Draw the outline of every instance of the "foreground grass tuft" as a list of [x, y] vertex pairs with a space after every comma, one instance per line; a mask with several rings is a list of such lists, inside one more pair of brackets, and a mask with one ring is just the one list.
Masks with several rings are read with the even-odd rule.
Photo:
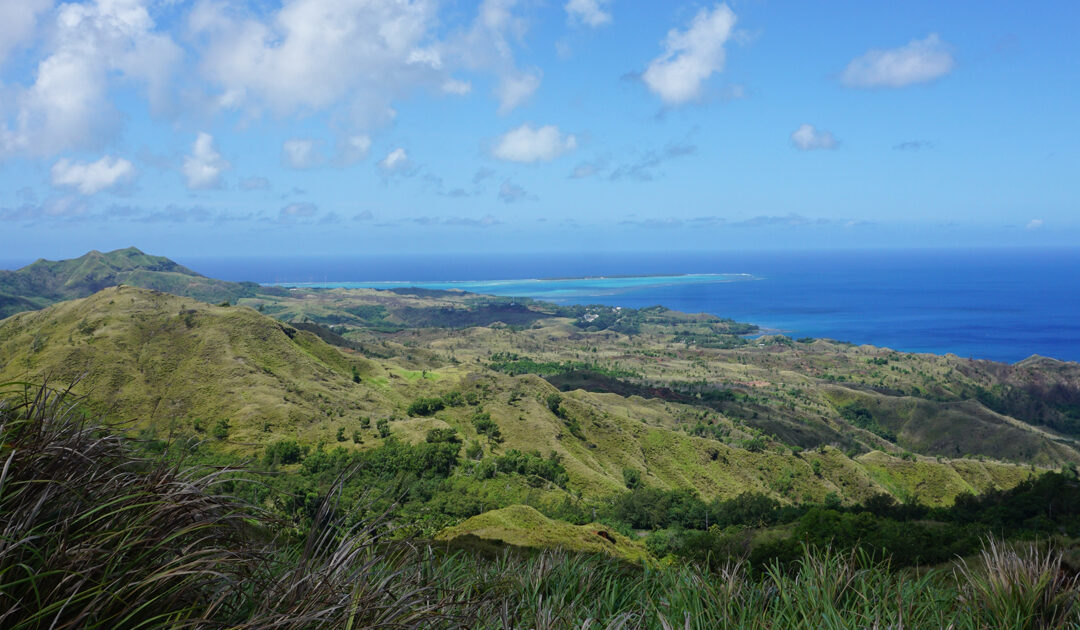
[[447, 590], [435, 588], [414, 571], [416, 551], [407, 545], [375, 550], [377, 523], [346, 530], [336, 525], [329, 500], [324, 502], [317, 521], [322, 525], [294, 544], [274, 518], [221, 492], [233, 470], [223, 469], [206, 473], [139, 456], [131, 444], [106, 427], [83, 420], [76, 406], [65, 401], [64, 394], [44, 387], [0, 405], [0, 627], [16, 629], [71, 628], [233, 627], [238, 628], [413, 627], [451, 618], [460, 608]]
[[1000, 628], [1051, 628], [1080, 627], [1080, 576], [1067, 576], [1061, 552], [1036, 544], [1018, 548], [988, 538], [974, 567], [963, 561], [957, 566], [957, 578], [961, 586], [961, 597], [984, 622]]

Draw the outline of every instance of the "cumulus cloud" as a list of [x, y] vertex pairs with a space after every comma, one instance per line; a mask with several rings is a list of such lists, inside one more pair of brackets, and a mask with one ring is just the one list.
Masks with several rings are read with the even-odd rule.
[[794, 146], [802, 151], [824, 149], [829, 150], [834, 149], [838, 146], [838, 142], [831, 132], [823, 130], [819, 130], [814, 126], [810, 124], [803, 124], [792, 133], [790, 137]]
[[493, 156], [501, 160], [525, 163], [531, 163], [541, 161], [550, 161], [576, 148], [577, 144], [575, 136], [571, 134], [562, 134], [555, 125], [547, 125], [536, 129], [527, 123], [510, 131], [498, 138], [492, 150]]
[[934, 80], [951, 72], [955, 63], [949, 48], [934, 32], [921, 40], [913, 40], [902, 47], [886, 50], [874, 49], [851, 61], [841, 75], [841, 81], [845, 86], [863, 88], [890, 87], [895, 88]]
[[39, 14], [52, 6], [52, 0], [19, 0], [15, 1], [0, 3], [0, 66], [4, 63], [7, 57], [13, 50], [29, 41], [33, 36], [36, 27]]
[[131, 180], [135, 174], [135, 168], [130, 161], [120, 158], [105, 156], [94, 162], [83, 163], [71, 161], [65, 158], [58, 161], [51, 167], [51, 181], [53, 186], [74, 188], [84, 195], [91, 195], [101, 191]]
[[1042, 228], [1044, 225], [1044, 219], [1033, 219], [1026, 224], [1026, 229], [1031, 230], [1036, 230]]
[[611, 13], [605, 9], [611, 0], [569, 0], [564, 7], [569, 20], [573, 24], [583, 24], [594, 28], [610, 23], [612, 19]]
[[405, 149], [399, 147], [393, 150], [376, 165], [386, 174], [397, 174], [410, 175], [415, 173], [416, 169], [413, 163], [409, 158]]
[[444, 29], [439, 11], [443, 3], [427, 0], [292, 0], [271, 14], [259, 17], [220, 0], [200, 0], [188, 16], [189, 29], [204, 52], [200, 71], [219, 91], [216, 101], [221, 107], [247, 110], [256, 115], [268, 110], [280, 115], [338, 108], [353, 130], [366, 130], [394, 119], [393, 102], [422, 87], [457, 95], [469, 93], [472, 85], [451, 75], [458, 69], [492, 71], [498, 78], [497, 96], [503, 113], [524, 102], [540, 84], [539, 71], [522, 71], [515, 63], [512, 42], [525, 34], [526, 22], [516, 14], [518, 0], [482, 0], [468, 28]]
[[722, 70], [725, 62], [724, 45], [731, 35], [737, 17], [726, 4], [719, 4], [710, 9], [704, 8], [699, 11], [685, 30], [671, 29], [667, 34], [663, 53], [651, 62], [641, 77], [647, 87], [669, 105], [680, 105], [700, 97], [703, 82], [713, 74]]
[[282, 148], [282, 162], [293, 169], [307, 169], [318, 165], [322, 163], [323, 159], [318, 149], [318, 142], [311, 139], [294, 138], [284, 142]]
[[[182, 55], [179, 47], [166, 35], [157, 32], [143, 0], [99, 0], [95, 2], [62, 4], [56, 12], [56, 20], [47, 31], [49, 35], [44, 42], [45, 56], [37, 64], [32, 84], [16, 92], [13, 101], [14, 122], [0, 120], [0, 154], [24, 152], [37, 155], [50, 155], [67, 149], [92, 148], [101, 145], [107, 135], [118, 126], [121, 118], [107, 97], [110, 82], [125, 81], [145, 86], [152, 108], [167, 108], [173, 70]], [[22, 19], [22, 26], [7, 25], [3, 28], [25, 29], [27, 19], [40, 9], [36, 0], [26, 4], [21, 1], [5, 3], [0, 18]]]
[[444, 49], [448, 56], [458, 61], [467, 69], [489, 71], [497, 75], [498, 81], [493, 93], [499, 103], [499, 113], [504, 115], [524, 103], [534, 94], [541, 84], [542, 74], [539, 69], [520, 69], [516, 63], [513, 42], [523, 40], [528, 28], [527, 20], [515, 12], [522, 3], [518, 0], [482, 0], [478, 8], [476, 17], [471, 26], [466, 32], [445, 42]]
[[446, 72], [432, 32], [437, 22], [435, 2], [403, 2], [396, 0], [345, 1], [333, 0], [297, 0], [286, 3], [279, 10], [261, 19], [230, 9], [229, 4], [205, 0], [196, 5], [189, 17], [189, 27], [205, 49], [201, 65], [202, 74], [221, 89], [219, 103], [228, 108], [244, 108], [257, 112], [266, 107], [279, 114], [318, 110], [345, 103], [353, 122], [361, 127], [385, 121], [392, 117], [391, 102], [415, 86], [427, 83], [437, 85]]
[[218, 152], [213, 143], [213, 136], [205, 132], [199, 132], [192, 148], [192, 153], [185, 157], [182, 171], [188, 188], [194, 190], [212, 189], [221, 187], [222, 183], [221, 177], [224, 171], [232, 167]]
[[459, 95], [465, 95], [470, 93], [472, 89], [471, 82], [450, 78], [448, 78], [443, 83], [441, 87], [441, 91], [446, 94]]
[[539, 87], [541, 83], [541, 73], [537, 70], [531, 73], [525, 72], [504, 77], [495, 89], [495, 93], [500, 103], [498, 111], [500, 115], [505, 115], [527, 101]]
[[366, 159], [370, 151], [372, 143], [371, 138], [365, 134], [356, 134], [340, 139], [336, 148], [337, 154], [335, 160], [339, 165], [350, 165], [360, 161]]

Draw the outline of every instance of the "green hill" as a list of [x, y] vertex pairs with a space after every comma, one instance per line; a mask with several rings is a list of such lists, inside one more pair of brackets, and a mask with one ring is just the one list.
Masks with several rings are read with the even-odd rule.
[[[407, 332], [384, 340], [378, 357], [350, 347], [332, 346], [313, 333], [269, 318], [250, 308], [214, 306], [165, 293], [132, 287], [113, 287], [92, 296], [17, 315], [0, 322], [0, 381], [49, 379], [64, 384], [75, 381], [93, 406], [135, 423], [136, 428], [157, 439], [195, 437], [237, 454], [260, 455], [265, 446], [289, 438], [313, 448], [369, 449], [384, 443], [376, 424], [385, 419], [388, 433], [410, 443], [422, 442], [431, 428], [452, 428], [466, 441], [476, 441], [488, 459], [530, 452], [557, 458], [569, 478], [564, 488], [522, 472], [538, 492], [601, 498], [625, 490], [626, 470], [636, 470], [645, 484], [662, 489], [691, 489], [707, 499], [755, 491], [786, 502], [821, 501], [830, 493], [851, 504], [883, 492], [932, 504], [948, 504], [959, 493], [1011, 487], [1033, 474], [1027, 467], [999, 462], [875, 453], [870, 457], [858, 457], [823, 443], [804, 451], [725, 416], [711, 416], [727, 433], [723, 440], [689, 431], [686, 419], [703, 417], [695, 404], [578, 389], [561, 393], [537, 374], [507, 374], [478, 361], [440, 360], [438, 350], [423, 349], [424, 336]], [[481, 348], [486, 334], [513, 335], [513, 331], [483, 327], [466, 333]], [[498, 429], [498, 439], [477, 423], [485, 417]]]
[[124, 284], [159, 290], [208, 302], [234, 301], [240, 298], [254, 296], [259, 285], [252, 283], [234, 283], [208, 278], [166, 258], [148, 255], [133, 247], [105, 253], [92, 251], [78, 258], [58, 261], [39, 260], [16, 271], [0, 271], [0, 318], [25, 310], [37, 309], [59, 301], [88, 296], [106, 287]]

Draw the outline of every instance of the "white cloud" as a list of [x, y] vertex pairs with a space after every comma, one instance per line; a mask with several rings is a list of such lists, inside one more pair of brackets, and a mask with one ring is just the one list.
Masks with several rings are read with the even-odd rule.
[[230, 164], [219, 154], [213, 144], [213, 137], [208, 133], [200, 132], [193, 144], [191, 155], [185, 157], [182, 171], [185, 177], [187, 187], [194, 190], [218, 188], [222, 185], [221, 176], [224, 171], [230, 168]]
[[455, 95], [465, 95], [470, 93], [472, 89], [471, 82], [449, 78], [442, 83], [441, 89], [443, 93]]
[[88, 163], [72, 162], [65, 158], [58, 161], [51, 167], [51, 181], [53, 186], [74, 188], [84, 195], [91, 195], [132, 179], [135, 174], [135, 168], [130, 161], [120, 158], [105, 156], [94, 162]]
[[838, 146], [838, 142], [831, 132], [817, 129], [812, 125], [808, 124], [803, 124], [791, 134], [790, 138], [795, 147], [801, 150], [834, 149]]
[[609, 4], [610, 0], [570, 0], [563, 6], [571, 23], [580, 23], [592, 27], [597, 27], [602, 26], [611, 22], [612, 16], [610, 12], [605, 10], [606, 5]]
[[67, 149], [97, 147], [109, 133], [119, 125], [120, 115], [106, 97], [111, 82], [126, 80], [145, 85], [152, 108], [160, 109], [168, 106], [174, 68], [181, 58], [181, 50], [168, 36], [155, 32], [155, 25], [144, 5], [145, 0], [98, 0], [81, 4], [71, 3], [61, 5], [56, 12], [56, 22], [49, 29], [43, 47], [48, 53], [37, 65], [33, 83], [16, 94], [14, 127], [6, 121], [0, 121], [0, 153], [25, 152], [38, 155], [50, 155]]
[[1026, 224], [1026, 229], [1031, 230], [1036, 230], [1042, 228], [1044, 225], [1044, 219], [1033, 219]]
[[955, 62], [947, 46], [936, 34], [932, 33], [924, 39], [912, 41], [902, 47], [886, 50], [874, 49], [851, 61], [841, 75], [841, 82], [846, 86], [863, 88], [886, 87], [898, 88], [917, 83], [928, 82], [946, 75], [953, 69]]
[[649, 64], [642, 77], [647, 87], [669, 105], [678, 105], [699, 98], [703, 82], [714, 73], [722, 70], [725, 62], [724, 45], [731, 35], [737, 17], [726, 4], [719, 4], [710, 9], [704, 8], [695, 16], [686, 30], [671, 29], [667, 35], [663, 53]]
[[358, 134], [350, 136], [339, 143], [338, 152], [338, 162], [345, 164], [352, 164], [366, 158], [369, 154], [372, 142], [369, 136], [362, 134]]
[[527, 123], [500, 136], [492, 150], [493, 156], [501, 160], [526, 163], [552, 160], [567, 152], [572, 151], [577, 145], [575, 136], [571, 134], [563, 135], [555, 125], [549, 125], [535, 129]]
[[482, 0], [471, 28], [460, 36], [449, 39], [444, 46], [448, 57], [455, 59], [468, 69], [493, 72], [498, 78], [498, 84], [493, 93], [499, 102], [499, 114], [506, 114], [525, 102], [540, 87], [542, 74], [539, 69], [523, 70], [516, 66], [513, 42], [522, 42], [528, 29], [527, 19], [515, 13], [520, 0]]
[[318, 144], [316, 140], [295, 138], [284, 142], [282, 148], [282, 160], [288, 166], [295, 169], [305, 169], [310, 168], [319, 164], [324, 160], [318, 150]]
[[38, 15], [52, 6], [52, 0], [14, 0], [7, 2], [0, 2], [0, 66], [4, 63], [8, 54], [28, 41], [33, 37], [37, 24]]
[[344, 104], [353, 125], [360, 128], [387, 122], [392, 116], [391, 102], [418, 85], [440, 86], [448, 73], [439, 42], [434, 37], [437, 3], [427, 0], [295, 0], [263, 19], [240, 17], [224, 3], [202, 0], [189, 16], [189, 27], [203, 42], [202, 73], [222, 90], [222, 104], [229, 107], [242, 107], [258, 113], [265, 107], [279, 114], [320, 110]]
[[378, 162], [378, 167], [386, 173], [391, 174], [397, 173], [408, 174], [414, 170], [413, 164], [409, 159], [407, 153], [404, 149], [399, 147], [391, 151], [388, 155]]
[[528, 100], [541, 85], [541, 74], [538, 69], [531, 73], [525, 72], [518, 74], [505, 76], [494, 91], [500, 103], [498, 111], [499, 115], [505, 115]]

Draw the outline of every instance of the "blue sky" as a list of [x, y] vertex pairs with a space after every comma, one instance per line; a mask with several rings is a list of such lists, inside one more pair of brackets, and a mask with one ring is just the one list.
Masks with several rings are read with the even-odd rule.
[[234, 2], [169, 0], [106, 0], [61, 4], [46, 0], [0, 0], [0, 259], [58, 258], [130, 245], [171, 256], [372, 254], [422, 252], [656, 251], [886, 247], [1067, 246], [1080, 242], [1080, 45], [1076, 37], [1080, 6], [1073, 2], [971, 3], [566, 1], [311, 0]]

